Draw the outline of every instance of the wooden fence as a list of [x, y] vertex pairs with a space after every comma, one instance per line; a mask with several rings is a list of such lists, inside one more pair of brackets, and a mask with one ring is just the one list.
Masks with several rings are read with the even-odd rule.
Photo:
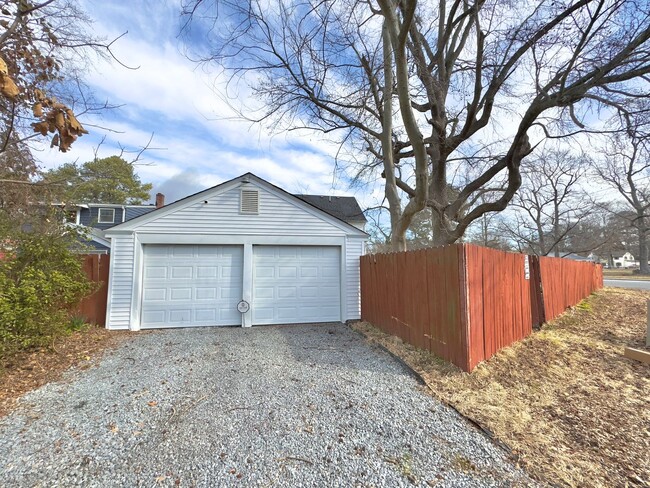
[[540, 257], [539, 262], [541, 276], [544, 317], [546, 321], [550, 321], [564, 312], [567, 308], [576, 304], [595, 290], [603, 287], [603, 270], [602, 266], [591, 263], [558, 258]]
[[407, 252], [361, 256], [361, 317], [389, 334], [398, 336], [406, 342], [427, 350], [457, 365], [466, 371], [470, 371], [481, 361], [490, 357], [499, 350], [529, 335], [534, 327], [555, 317], [567, 307], [575, 304], [602, 286], [602, 267], [591, 263], [576, 262], [558, 258], [538, 258], [465, 244]]
[[461, 298], [464, 285], [460, 271], [464, 267], [462, 248], [458, 246], [449, 246], [441, 248], [427, 249], [401, 253], [366, 255], [361, 258], [361, 292], [362, 318], [390, 334], [398, 336], [406, 342], [427, 350], [456, 364], [462, 364], [467, 361], [464, 345], [467, 341], [463, 318], [466, 314]]
[[84, 299], [80, 304], [77, 311], [78, 315], [83, 316], [87, 322], [103, 326], [105, 326], [105, 322], [107, 306], [107, 298], [109, 269], [110, 255], [106, 254], [92, 254], [90, 255], [85, 255], [83, 264], [84, 270], [88, 278], [92, 281], [101, 283], [99, 289], [92, 295]]
[[529, 258], [525, 255], [501, 251], [474, 245], [458, 245], [465, 250], [466, 260], [467, 288], [465, 292], [468, 305], [468, 327], [470, 332], [469, 355], [466, 370], [471, 370], [481, 361], [490, 357], [500, 349], [522, 339], [532, 332], [531, 286]]

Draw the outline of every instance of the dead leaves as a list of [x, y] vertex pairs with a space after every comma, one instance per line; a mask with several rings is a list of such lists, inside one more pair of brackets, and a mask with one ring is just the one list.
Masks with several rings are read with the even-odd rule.
[[32, 124], [34, 131], [44, 136], [52, 132], [54, 135], [51, 141], [51, 147], [57, 146], [61, 152], [66, 152], [77, 138], [82, 135], [88, 133], [77, 119], [71, 109], [59, 102], [53, 97], [47, 97], [42, 90], [36, 89], [34, 92], [36, 101], [33, 106], [33, 115], [41, 120]]
[[9, 71], [6, 62], [0, 56], [0, 92], [5, 96], [12, 99], [16, 97], [20, 94], [20, 91], [15, 83], [9, 74]]
[[[61, 103], [54, 97], [48, 97], [41, 89], [34, 89], [33, 94], [32, 114], [40, 121], [32, 123], [34, 132], [46, 136], [50, 133], [54, 134], [51, 141], [51, 147], [57, 146], [61, 152], [66, 152], [78, 137], [88, 132], [77, 119], [71, 109]], [[0, 56], [0, 93], [8, 98], [15, 99], [21, 94], [20, 90], [10, 75], [7, 64], [4, 59]]]

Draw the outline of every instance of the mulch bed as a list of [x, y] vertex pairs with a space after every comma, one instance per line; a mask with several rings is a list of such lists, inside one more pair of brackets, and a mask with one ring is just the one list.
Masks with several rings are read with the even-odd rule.
[[647, 292], [614, 288], [607, 288], [596, 293], [526, 339], [503, 350], [468, 374], [424, 351], [419, 350], [379, 331], [364, 322], [353, 326], [406, 361], [425, 381], [434, 395], [489, 431], [515, 453], [531, 475], [552, 485], [588, 487], [618, 486], [650, 487], [650, 366], [624, 357], [624, 346], [645, 349]]
[[5, 359], [0, 364], [0, 416], [4, 416], [16, 408], [18, 399], [26, 393], [52, 381], [58, 380], [65, 371], [74, 366], [84, 369], [89, 368], [94, 360], [100, 357], [108, 349], [114, 348], [127, 338], [129, 333], [125, 331], [109, 331], [103, 328], [93, 326], [85, 330], [76, 332], [58, 340], [50, 348], [40, 348], [22, 352]]

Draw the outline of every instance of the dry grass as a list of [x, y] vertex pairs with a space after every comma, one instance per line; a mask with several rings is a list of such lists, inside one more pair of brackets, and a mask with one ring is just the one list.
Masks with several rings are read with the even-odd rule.
[[83, 369], [90, 367], [91, 361], [101, 356], [105, 350], [118, 346], [128, 336], [128, 332], [116, 331], [111, 331], [98, 327], [92, 327], [88, 329], [74, 333], [69, 336], [59, 339], [49, 348], [40, 348], [16, 354], [4, 360], [0, 365], [0, 416], [4, 416], [17, 406], [17, 401], [22, 395], [47, 383], [59, 379], [63, 372], [73, 366], [77, 366]]
[[647, 292], [609, 288], [598, 292], [528, 338], [503, 350], [468, 374], [424, 351], [419, 350], [379, 331], [366, 323], [355, 324], [355, 328], [401, 357], [424, 378], [433, 394], [488, 429], [518, 455], [529, 473], [539, 479], [553, 484], [581, 487], [650, 486], [650, 366], [623, 357], [624, 346], [643, 348], [646, 328], [646, 301], [650, 296]]
[[641, 275], [637, 273], [634, 273], [632, 269], [612, 268], [608, 269], [604, 269], [603, 274], [605, 279], [622, 279], [639, 280], [646, 281], [650, 280], [650, 276], [646, 275]]

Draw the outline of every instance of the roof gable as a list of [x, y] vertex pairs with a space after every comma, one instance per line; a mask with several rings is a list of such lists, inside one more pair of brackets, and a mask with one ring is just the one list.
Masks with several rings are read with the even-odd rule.
[[234, 196], [239, 196], [239, 189], [245, 185], [259, 188], [263, 197], [259, 207], [268, 213], [271, 209], [269, 203], [275, 206], [275, 214], [288, 210], [288, 205], [301, 210], [303, 215], [302, 220], [307, 230], [318, 221], [334, 226], [341, 234], [356, 235], [364, 238], [367, 234], [352, 225], [258, 177], [249, 172], [238, 177], [184, 198], [173, 203], [132, 219], [109, 229], [106, 233], [117, 233], [135, 230], [150, 231], [163, 231], [159, 228], [163, 219], [176, 221], [177, 232], [192, 231], [190, 221], [198, 217], [206, 223], [214, 224], [218, 221], [225, 225], [232, 221], [233, 225], [249, 225], [241, 232], [249, 232], [257, 225], [267, 224], [265, 218], [274, 216], [273, 212], [259, 216], [242, 216], [239, 211], [234, 209]]

